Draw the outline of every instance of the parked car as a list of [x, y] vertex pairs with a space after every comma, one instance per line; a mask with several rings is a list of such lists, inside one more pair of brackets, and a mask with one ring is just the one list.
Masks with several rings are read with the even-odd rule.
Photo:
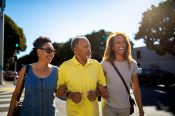
[[166, 71], [155, 69], [147, 69], [139, 68], [138, 77], [140, 85], [141, 84], [157, 85], [162, 84], [166, 86], [170, 86], [174, 84], [175, 84], [175, 75], [172, 73]]
[[13, 80], [18, 78], [18, 76], [17, 72], [13, 71], [5, 71], [4, 74], [4, 79], [7, 81], [15, 81]]

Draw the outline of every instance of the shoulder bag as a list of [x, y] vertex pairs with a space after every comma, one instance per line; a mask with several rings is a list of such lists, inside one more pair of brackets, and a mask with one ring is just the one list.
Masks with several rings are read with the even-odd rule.
[[113, 62], [110, 62], [114, 68], [116, 72], [117, 72], [123, 83], [125, 87], [127, 92], [129, 95], [130, 109], [130, 114], [133, 114], [134, 112], [134, 108], [135, 102], [133, 98], [131, 96], [129, 90], [129, 88], [128, 88], [126, 83], [123, 77], [117, 68], [114, 64]]
[[20, 98], [22, 94], [24, 87], [25, 78], [26, 78], [29, 68], [29, 65], [27, 65], [25, 70], [24, 77], [20, 91], [20, 94], [17, 100], [18, 101], [16, 105], [15, 110], [13, 114], [13, 116], [20, 116], [20, 113], [22, 105], [22, 101], [20, 101]]

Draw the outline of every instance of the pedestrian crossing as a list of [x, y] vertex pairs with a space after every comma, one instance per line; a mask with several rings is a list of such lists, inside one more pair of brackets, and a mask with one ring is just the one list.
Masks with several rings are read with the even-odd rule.
[[[0, 94], [0, 116], [7, 116], [7, 113], [9, 108], [12, 95], [13, 92], [11, 91], [1, 91]], [[23, 99], [23, 95], [22, 94], [21, 99]]]
[[[12, 95], [13, 91], [0, 91], [0, 116], [7, 116], [7, 113], [9, 108]], [[65, 116], [67, 115], [66, 110], [66, 101], [64, 100], [62, 100], [58, 98], [54, 99], [56, 100], [56, 110], [57, 108], [56, 113], [56, 115], [59, 116]], [[23, 93], [20, 100], [22, 101], [24, 97], [24, 95]], [[100, 111], [100, 116], [101, 116], [101, 112]], [[99, 104], [100, 106], [100, 101]]]
[[3, 116], [7, 115], [8, 109], [9, 107], [12, 94], [12, 92], [7, 91], [4, 91], [0, 92], [0, 115]]
[[[13, 91], [0, 91], [0, 116], [7, 116], [7, 113], [9, 108], [12, 95]], [[54, 99], [56, 100], [56, 105], [57, 109], [56, 112], [57, 116], [66, 116], [66, 101], [62, 100], [58, 98]], [[24, 95], [23, 93], [20, 99], [22, 101], [24, 97]]]

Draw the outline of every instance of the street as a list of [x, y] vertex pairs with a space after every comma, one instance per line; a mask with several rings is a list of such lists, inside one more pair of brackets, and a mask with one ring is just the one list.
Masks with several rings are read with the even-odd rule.
[[[174, 116], [175, 114], [175, 95], [174, 90], [175, 92], [175, 87], [166, 88], [160, 86], [156, 87], [142, 86], [141, 88], [142, 92], [143, 104], [144, 106], [145, 116]], [[5, 83], [8, 85], [0, 85], [0, 116], [6, 116], [8, 110], [11, 97], [13, 91], [15, 86], [13, 84]], [[57, 115], [60, 116], [66, 116], [66, 105], [65, 107], [66, 102], [65, 101], [58, 98], [55, 99], [56, 101]], [[136, 106], [135, 108], [135, 113], [131, 116], [138, 116], [138, 110]], [[100, 101], [99, 104], [100, 106]], [[100, 113], [101, 115], [101, 110]], [[132, 95], [133, 97], [133, 94]], [[23, 96], [22, 97], [23, 99]]]
[[163, 116], [175, 116], [175, 87], [174, 85], [171, 87], [157, 86], [151, 87], [147, 86], [143, 86], [141, 87], [143, 102], [145, 113], [146, 116], [156, 116], [154, 115]]

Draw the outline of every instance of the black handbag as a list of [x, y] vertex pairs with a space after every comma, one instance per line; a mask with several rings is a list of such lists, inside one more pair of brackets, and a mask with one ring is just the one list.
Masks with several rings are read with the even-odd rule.
[[13, 112], [13, 116], [20, 116], [21, 106], [22, 108], [22, 102], [17, 102], [14, 113]]
[[118, 74], [122, 81], [125, 87], [127, 92], [129, 95], [130, 111], [130, 114], [133, 114], [134, 112], [134, 107], [135, 103], [134, 99], [130, 96], [129, 88], [128, 88], [126, 83], [123, 77], [117, 68], [113, 63], [114, 62], [110, 62]]
[[13, 116], [20, 116], [20, 113], [22, 105], [22, 103], [24, 102], [20, 101], [20, 98], [22, 94], [24, 87], [25, 78], [27, 75], [27, 73], [29, 69], [29, 65], [27, 65], [26, 68], [24, 75], [24, 77], [22, 85], [20, 90], [20, 94], [17, 100], [18, 101], [16, 105], [15, 110], [13, 114]]

